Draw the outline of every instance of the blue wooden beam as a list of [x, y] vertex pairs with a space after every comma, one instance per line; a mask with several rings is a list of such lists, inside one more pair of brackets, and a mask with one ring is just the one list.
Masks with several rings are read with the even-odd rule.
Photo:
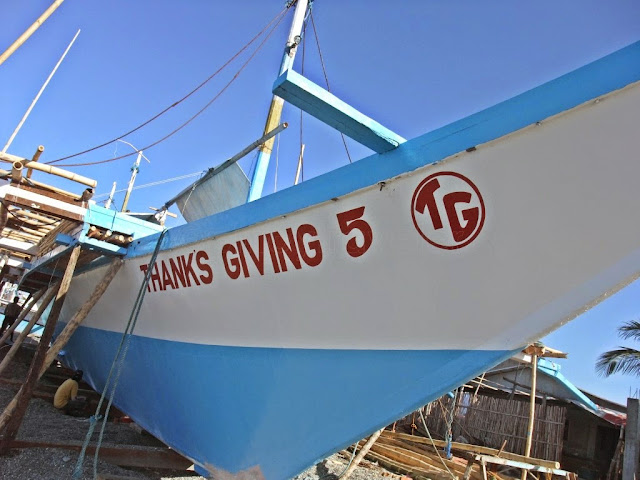
[[86, 233], [89, 225], [93, 225], [124, 234], [133, 236], [137, 240], [148, 235], [154, 234], [163, 230], [162, 226], [133, 217], [124, 213], [118, 212], [93, 204], [89, 204], [85, 218], [85, 223], [84, 227]]
[[318, 119], [378, 153], [390, 151], [406, 141], [403, 137], [399, 136], [336, 97], [332, 94], [289, 68], [274, 82], [273, 93]]

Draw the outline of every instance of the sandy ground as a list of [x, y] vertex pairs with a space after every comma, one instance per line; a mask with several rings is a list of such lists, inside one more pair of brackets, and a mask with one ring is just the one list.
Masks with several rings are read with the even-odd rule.
[[[9, 455], [0, 457], [0, 479], [31, 480], [52, 480], [71, 479], [78, 459], [78, 453], [70, 450], [50, 448], [31, 448], [12, 451]], [[17, 437], [18, 440], [37, 440], [50, 442], [83, 441], [89, 428], [89, 419], [70, 417], [55, 409], [50, 400], [32, 398]], [[96, 469], [99, 474], [108, 474], [125, 478], [157, 480], [205, 480], [201, 476], [189, 471], [176, 471], [122, 468], [99, 460]], [[133, 446], [164, 446], [160, 442], [145, 432], [141, 432], [130, 424], [109, 422], [106, 427], [103, 442], [110, 444]], [[336, 454], [297, 476], [295, 480], [336, 480], [348, 465], [349, 458]], [[390, 473], [375, 464], [364, 460], [350, 478], [354, 480], [378, 480], [400, 477]], [[31, 355], [30, 351], [24, 351], [18, 354], [2, 377], [21, 381], [26, 378]], [[6, 406], [18, 390], [19, 386], [0, 383], [0, 411]], [[87, 455], [81, 479], [93, 479], [93, 455]], [[0, 359], [4, 358], [7, 348], [0, 349]], [[45, 385], [55, 385], [45, 378], [40, 382]]]

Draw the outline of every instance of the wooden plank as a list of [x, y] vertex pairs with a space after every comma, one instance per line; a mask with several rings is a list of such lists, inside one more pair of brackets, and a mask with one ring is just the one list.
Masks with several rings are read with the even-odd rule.
[[559, 469], [554, 469], [531, 464], [531, 463], [520, 461], [510, 460], [487, 455], [476, 455], [475, 460], [480, 462], [483, 464], [492, 464], [496, 465], [509, 466], [525, 470], [528, 470], [540, 473], [547, 473], [566, 477], [571, 472]]
[[[99, 451], [99, 458], [109, 463], [125, 467], [135, 467], [180, 470], [187, 470], [193, 463], [173, 450], [165, 447], [126, 446], [103, 443]], [[30, 441], [20, 440], [15, 440], [10, 443], [10, 448], [22, 449], [27, 448], [55, 448], [76, 451], [81, 451], [83, 443], [78, 441], [66, 441], [50, 442], [35, 440]], [[91, 443], [86, 450], [87, 456], [95, 453], [96, 444]]]
[[[500, 455], [503, 458], [519, 461], [524, 461], [545, 467], [557, 469], [561, 467], [558, 462], [534, 458], [527, 458], [517, 454], [503, 451]], [[451, 448], [456, 450], [481, 454], [492, 455], [497, 456], [499, 450], [481, 446], [452, 442]], [[431, 439], [420, 436], [414, 436], [405, 434], [386, 431], [381, 435], [388, 438], [396, 438], [416, 443], [428, 445], [432, 445]], [[436, 447], [445, 448], [446, 442], [434, 439], [433, 443]]]
[[274, 94], [355, 140], [378, 153], [383, 153], [394, 149], [406, 141], [405, 139], [360, 112], [324, 89], [289, 68], [275, 82], [273, 88]]
[[19, 188], [11, 185], [3, 187], [5, 194], [4, 200], [8, 203], [19, 205], [29, 210], [64, 218], [70, 218], [76, 220], [80, 220], [84, 219], [87, 210], [73, 200], [67, 197], [50, 192], [45, 195], [24, 187]]
[[378, 444], [371, 447], [373, 451], [390, 459], [404, 464], [409, 466], [423, 469], [434, 468], [444, 471], [448, 468], [461, 476], [464, 474], [464, 469], [462, 466], [443, 458], [432, 458], [424, 454], [419, 454], [401, 448]]
[[378, 463], [385, 468], [392, 471], [408, 475], [415, 480], [452, 480], [450, 475], [434, 469], [424, 470], [414, 467], [410, 467], [399, 462], [387, 458], [383, 455], [378, 454], [375, 452], [369, 451], [367, 458]]
[[[459, 474], [464, 474], [464, 466], [455, 462], [448, 460], [442, 456], [442, 461], [438, 456], [435, 452], [433, 446], [425, 445], [424, 446], [412, 445], [408, 442], [396, 439], [386, 438], [381, 438], [378, 443], [399, 449], [405, 452], [411, 452], [416, 455], [418, 455], [421, 460], [431, 464], [439, 468], [443, 468], [442, 463], [443, 460], [450, 469], [454, 470]], [[473, 472], [476, 477], [479, 472], [477, 468]]]

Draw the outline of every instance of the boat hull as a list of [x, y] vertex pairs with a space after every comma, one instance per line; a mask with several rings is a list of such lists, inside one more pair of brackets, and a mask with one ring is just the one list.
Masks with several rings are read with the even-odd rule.
[[[212, 473], [252, 471], [257, 478], [289, 478], [318, 460], [363, 438], [374, 428], [379, 428], [454, 388], [468, 378], [470, 367], [497, 363], [510, 353], [499, 351], [386, 351], [286, 349], [203, 345], [134, 337], [118, 385], [115, 404], [147, 430]], [[87, 369], [91, 384], [102, 386], [122, 335], [81, 327], [70, 343], [69, 366]]]
[[[163, 241], [115, 396], [115, 404], [131, 415], [136, 422], [213, 474], [249, 472], [257, 478], [284, 479], [455, 387], [572, 318], [636, 278], [640, 272], [640, 225], [637, 221], [637, 128], [640, 118], [639, 67], [640, 43], [621, 55], [465, 120], [409, 142], [394, 150], [256, 202], [168, 231]], [[122, 270], [65, 349], [65, 362], [86, 371], [89, 382], [102, 389], [157, 239], [153, 237], [133, 248]], [[107, 268], [101, 267], [76, 275], [63, 311], [63, 324], [87, 298]], [[622, 79], [597, 76], [612, 71], [611, 61], [627, 67]], [[532, 111], [550, 113], [531, 122]], [[363, 175], [345, 182], [349, 172]], [[368, 179], [366, 186], [355, 188], [362, 178]], [[567, 106], [563, 93], [575, 100]], [[553, 111], [545, 102], [559, 103]]]

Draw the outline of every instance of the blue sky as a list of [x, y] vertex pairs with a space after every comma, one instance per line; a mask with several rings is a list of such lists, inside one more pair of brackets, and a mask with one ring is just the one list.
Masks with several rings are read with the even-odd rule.
[[[635, 0], [542, 0], [537, 2], [432, 0], [408, 0], [389, 2], [378, 0], [316, 1], [313, 12], [332, 92], [407, 139], [417, 136], [516, 95], [640, 39], [640, 3]], [[282, 0], [248, 0], [244, 2], [143, 0], [66, 0], [54, 15], [0, 68], [0, 139], [3, 145], [78, 27], [82, 33], [8, 152], [30, 157], [40, 143], [46, 148], [41, 161], [49, 161], [119, 136], [177, 100], [221, 66], [285, 7]], [[289, 25], [288, 16], [226, 92], [192, 123], [170, 139], [145, 152], [152, 164], [144, 162], [136, 183], [140, 185], [203, 170], [218, 164], [260, 136]], [[567, 377], [584, 389], [622, 403], [639, 380], [621, 376], [604, 379], [595, 376], [593, 365], [599, 352], [619, 345], [614, 329], [620, 322], [640, 317], [639, 283], [634, 284], [543, 340], [550, 346], [569, 352], [571, 358], [560, 362]], [[194, 96], [127, 140], [140, 148], [164, 136], [206, 104], [237, 71], [247, 57], [246, 53]], [[339, 134], [309, 117], [303, 119], [306, 179], [348, 163]], [[282, 118], [291, 125], [279, 140], [277, 180], [278, 190], [292, 184], [300, 141], [300, 113], [294, 108], [286, 106]], [[6, 48], [52, 1], [33, 0], [3, 4], [3, 27], [0, 31], [0, 49]], [[99, 180], [97, 195], [108, 192], [113, 181], [125, 188], [133, 158], [72, 170]], [[129, 209], [148, 212], [188, 184], [186, 180], [134, 192]], [[304, 74], [320, 85], [324, 82], [312, 30], [307, 31]], [[128, 152], [131, 148], [119, 143], [74, 160], [86, 162], [107, 159]], [[358, 160], [371, 152], [348, 139], [351, 156]], [[275, 190], [275, 157], [268, 173], [265, 194]], [[245, 171], [251, 170], [253, 155], [240, 162]], [[299, 50], [295, 69], [302, 70], [302, 54]], [[59, 187], [81, 190], [61, 181]]]

